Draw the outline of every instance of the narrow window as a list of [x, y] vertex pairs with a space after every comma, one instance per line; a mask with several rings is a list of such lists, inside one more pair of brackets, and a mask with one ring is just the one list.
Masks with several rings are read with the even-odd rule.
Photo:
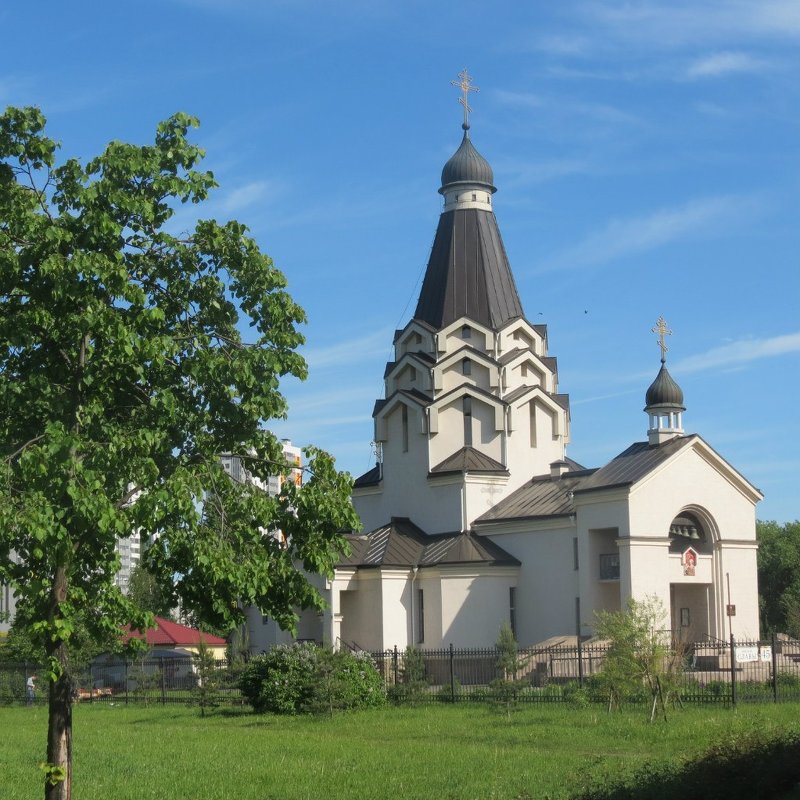
[[462, 327], [461, 335], [462, 339], [470, 339], [471, 337], [471, 328], [467, 325], [466, 325]]
[[471, 375], [471, 363], [470, 359], [466, 358], [462, 360], [462, 374], [466, 376]]
[[412, 383], [416, 382], [417, 374], [417, 372], [415, 368], [411, 367], [409, 367], [409, 381]]
[[402, 434], [402, 452], [408, 452], [409, 446], [408, 413], [407, 405], [402, 405], [401, 410]]
[[578, 537], [573, 537], [573, 567], [575, 571], [579, 570], [579, 560], [578, 541]]
[[517, 637], [516, 603], [516, 587], [509, 587], [509, 623], [515, 638]]
[[465, 446], [472, 446], [472, 422], [471, 397], [463, 397], [463, 404], [464, 430], [464, 442]]
[[477, 193], [472, 193], [472, 201], [477, 201]]
[[417, 643], [424, 643], [424, 594], [422, 589], [418, 589], [418, 615], [417, 638]]
[[536, 411], [536, 407], [534, 401], [529, 404], [530, 413], [529, 416], [530, 422], [529, 426], [530, 430], [530, 446], [534, 449], [537, 445]]

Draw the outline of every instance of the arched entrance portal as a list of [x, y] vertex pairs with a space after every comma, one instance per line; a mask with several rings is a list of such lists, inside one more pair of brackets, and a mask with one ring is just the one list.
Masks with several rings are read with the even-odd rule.
[[713, 521], [697, 509], [685, 509], [674, 518], [669, 529], [670, 595], [670, 616], [673, 635], [682, 641], [693, 642], [704, 640], [707, 635], [716, 636], [715, 593], [714, 583], [713, 554], [714, 548]]

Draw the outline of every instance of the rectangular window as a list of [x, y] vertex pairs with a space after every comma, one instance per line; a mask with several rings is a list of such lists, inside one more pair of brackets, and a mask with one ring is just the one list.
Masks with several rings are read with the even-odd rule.
[[573, 567], [575, 571], [579, 570], [579, 561], [578, 538], [573, 536]]
[[600, 562], [600, 580], [619, 580], [620, 576], [620, 561], [618, 552], [611, 554], [602, 554], [599, 556]]
[[464, 423], [464, 446], [472, 446], [472, 422], [471, 397], [464, 397], [462, 403]]
[[407, 453], [409, 448], [408, 411], [407, 406], [402, 405], [401, 410], [402, 434], [402, 451]]
[[423, 643], [425, 631], [424, 628], [424, 594], [422, 589], [418, 589], [418, 614], [417, 637], [417, 643]]
[[516, 639], [517, 635], [516, 605], [516, 587], [509, 587], [509, 622], [512, 632]]
[[534, 401], [529, 404], [530, 414], [529, 413], [530, 424], [530, 446], [534, 448], [537, 446], [536, 414], [536, 407]]

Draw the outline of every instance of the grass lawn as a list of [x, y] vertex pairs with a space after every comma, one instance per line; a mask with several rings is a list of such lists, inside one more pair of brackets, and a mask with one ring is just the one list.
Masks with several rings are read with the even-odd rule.
[[[258, 716], [238, 710], [217, 710], [203, 719], [195, 708], [94, 704], [74, 708], [74, 800], [162, 798], [209, 800], [337, 800], [341, 798], [498, 799], [566, 798], [589, 782], [602, 781], [604, 776], [629, 771], [645, 762], [687, 758], [727, 735], [759, 728], [800, 727], [799, 704], [741, 706], [736, 710], [715, 707], [691, 708], [672, 714], [669, 722], [647, 723], [645, 710], [608, 714], [602, 708], [576, 709], [554, 705], [528, 706], [512, 713], [510, 721], [504, 713], [479, 705], [441, 705], [410, 708], [389, 708], [320, 719]], [[0, 707], [0, 796], [5, 800], [41, 798], [41, 775], [36, 765], [43, 760], [47, 708]]]

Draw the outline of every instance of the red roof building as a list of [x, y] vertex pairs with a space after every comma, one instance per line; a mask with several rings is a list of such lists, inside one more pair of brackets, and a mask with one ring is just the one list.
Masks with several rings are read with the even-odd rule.
[[151, 648], [183, 648], [197, 653], [201, 639], [217, 657], [224, 657], [224, 653], [227, 643], [224, 638], [187, 626], [172, 621], [162, 617], [155, 616], [156, 627], [147, 630], [144, 634], [127, 626], [123, 635], [123, 641], [127, 643], [131, 638], [144, 639]]

